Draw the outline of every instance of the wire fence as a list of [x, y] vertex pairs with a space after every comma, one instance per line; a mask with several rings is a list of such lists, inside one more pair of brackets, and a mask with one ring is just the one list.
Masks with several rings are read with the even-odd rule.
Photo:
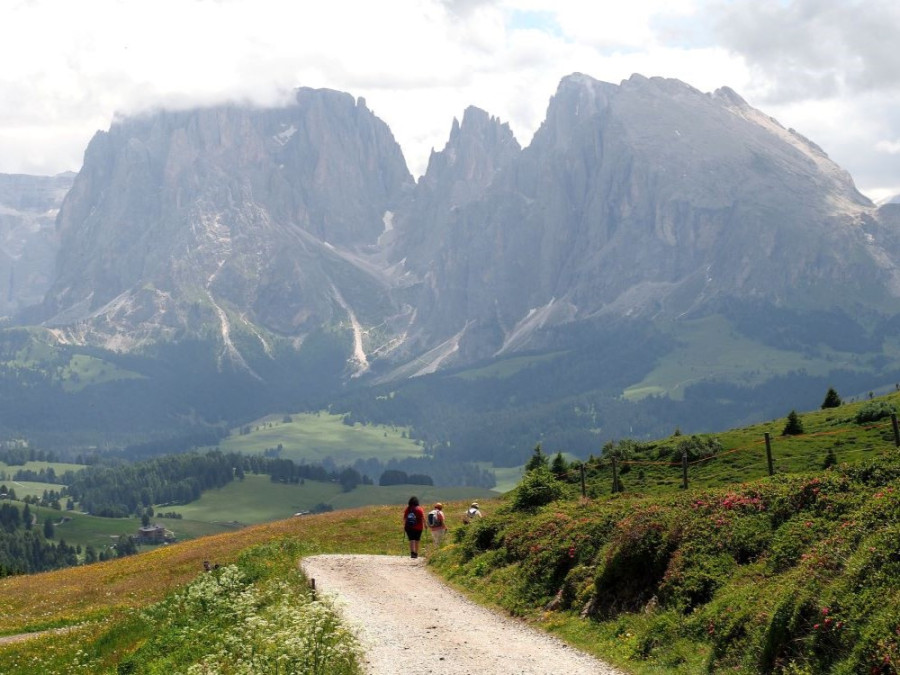
[[[750, 451], [759, 452], [760, 446], [764, 446], [768, 475], [775, 475], [775, 469], [772, 438], [770, 432], [764, 432], [763, 438], [746, 444], [693, 459], [689, 459], [687, 449], [682, 449], [681, 461], [623, 459], [615, 455], [609, 457], [613, 493], [623, 491], [620, 480], [620, 475], [625, 467], [659, 466], [681, 468], [682, 489], [687, 489], [689, 485], [690, 468], [719, 460], [727, 456]], [[837, 436], [865, 431], [871, 431], [890, 427], [892, 431], [894, 446], [900, 448], [900, 427], [897, 414], [891, 414], [889, 422], [836, 430], [780, 436], [779, 445], [794, 441], [826, 436]], [[587, 488], [586, 463], [582, 462], [578, 469], [565, 471], [560, 477], [573, 482], [580, 480], [582, 497], [586, 496]]]

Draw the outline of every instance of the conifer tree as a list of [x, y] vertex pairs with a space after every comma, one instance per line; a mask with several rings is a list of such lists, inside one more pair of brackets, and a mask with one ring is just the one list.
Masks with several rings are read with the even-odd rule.
[[551, 472], [559, 479], [564, 478], [569, 468], [569, 466], [561, 452], [558, 452], [554, 458], [550, 468]]
[[842, 406], [842, 400], [834, 388], [829, 388], [821, 405], [821, 409], [836, 408]]
[[533, 454], [525, 466], [525, 471], [528, 472], [541, 468], [548, 468], [548, 458], [543, 453], [539, 442], [534, 449]]
[[792, 435], [800, 435], [804, 433], [802, 421], [800, 417], [794, 409], [788, 414], [787, 422], [782, 433], [783, 436]]

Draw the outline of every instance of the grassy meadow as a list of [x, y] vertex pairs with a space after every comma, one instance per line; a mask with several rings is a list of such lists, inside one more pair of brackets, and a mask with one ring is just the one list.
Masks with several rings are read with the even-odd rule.
[[[273, 483], [268, 476], [247, 474], [243, 481], [234, 481], [223, 488], [205, 491], [199, 500], [188, 504], [161, 508], [179, 513], [186, 519], [208, 523], [255, 524], [279, 519], [310, 511], [320, 504], [325, 504], [337, 510], [360, 508], [372, 505], [405, 505], [413, 493], [423, 502], [469, 500], [498, 495], [494, 491], [463, 487], [437, 487], [417, 485], [376, 486], [372, 485], [360, 485], [350, 492], [343, 492], [339, 484], [306, 480], [303, 484]], [[177, 530], [181, 521], [174, 520], [170, 529]]]
[[[822, 469], [830, 452], [836, 463], [858, 463], [877, 456], [895, 443], [890, 417], [859, 425], [854, 421], [856, 413], [871, 402], [862, 401], [831, 409], [798, 412], [805, 433], [798, 435], [783, 435], [787, 416], [761, 423], [717, 433], [692, 436], [678, 435], [639, 444], [619, 463], [619, 477], [627, 492], [653, 495], [682, 490], [683, 472], [680, 448], [693, 439], [712, 439], [719, 448], [709, 456], [691, 459], [688, 464], [688, 481], [691, 488], [718, 487], [764, 478], [768, 475], [765, 433], [769, 435], [774, 474], [789, 474], [815, 472]], [[595, 495], [612, 494], [612, 466], [606, 461], [601, 471], [588, 478], [588, 483]], [[900, 411], [900, 392], [893, 392], [874, 400], [872, 404], [884, 403]]]
[[266, 450], [282, 446], [280, 457], [300, 463], [319, 464], [326, 458], [330, 458], [340, 465], [350, 465], [357, 459], [375, 458], [382, 461], [422, 456], [422, 449], [412, 440], [408, 438], [408, 429], [381, 425], [344, 425], [343, 416], [323, 413], [299, 413], [287, 416], [291, 421], [285, 421], [285, 415], [271, 415], [245, 426], [249, 433], [242, 433], [240, 428], [233, 430], [230, 436], [220, 442], [219, 446], [223, 451], [247, 454], [260, 454]]
[[125, 370], [108, 362], [95, 357], [81, 354], [74, 354], [60, 374], [64, 390], [68, 392], [78, 392], [89, 386], [127, 379], [140, 379], [144, 377], [131, 371]]
[[[469, 492], [451, 501], [445, 491], [418, 490], [423, 502], [444, 499], [452, 531], [441, 550], [427, 552], [430, 567], [480, 602], [519, 617], [637, 675], [715, 673], [802, 675], [900, 672], [900, 456], [889, 417], [860, 422], [858, 416], [868, 406], [900, 406], [900, 392], [832, 409], [800, 412], [803, 434], [784, 436], [785, 418], [702, 437], [674, 436], [629, 448], [620, 465], [624, 492], [612, 494], [610, 468], [603, 459], [587, 477], [585, 498], [576, 479], [561, 481], [546, 468], [527, 473], [513, 491], [498, 500]], [[411, 486], [398, 486], [393, 504], [349, 508], [312, 516], [289, 517], [161, 547], [131, 557], [43, 574], [0, 579], [5, 612], [0, 615], [0, 635], [67, 627], [22, 643], [0, 644], [0, 662], [8, 673], [71, 672], [70, 664], [89, 665], [89, 673], [162, 672], [172, 668], [171, 653], [194, 664], [223, 651], [213, 645], [185, 642], [187, 620], [176, 612], [204, 591], [203, 560], [219, 563], [245, 592], [250, 578], [269, 617], [284, 611], [274, 597], [303, 599], [303, 583], [296, 576], [296, 559], [316, 553], [405, 554], [399, 514]], [[331, 485], [283, 486], [250, 476], [234, 493], [205, 494], [190, 516], [228, 521], [230, 504], [261, 519], [296, 508], [305, 489], [320, 498]], [[715, 450], [689, 462], [689, 489], [681, 488], [680, 448], [702, 441]], [[455, 517], [473, 497], [480, 499], [486, 517], [467, 527], [454, 527]], [[230, 631], [244, 619], [230, 605], [219, 614], [189, 620], [217, 622], [217, 630]], [[240, 503], [241, 491], [266, 494], [267, 506]], [[770, 433], [775, 475], [768, 476], [764, 435]], [[330, 494], [334, 506], [362, 495]]]
[[[49, 631], [31, 640], [4, 644], [0, 637], [0, 662], [4, 675], [66, 674], [77, 671], [98, 674], [127, 672], [140, 673], [181, 672], [188, 665], [219, 654], [230, 644], [242, 645], [236, 660], [246, 659], [249, 650], [257, 661], [246, 670], [221, 665], [197, 672], [276, 672], [273, 666], [260, 665], [267, 657], [264, 648], [250, 649], [261, 635], [276, 635], [280, 651], [270, 657], [283, 664], [285, 644], [311, 634], [339, 635], [341, 629], [324, 607], [315, 612], [314, 627], [304, 631], [297, 628], [313, 619], [293, 616], [279, 624], [275, 619], [283, 612], [303, 610], [309, 597], [296, 565], [300, 557], [324, 552], [405, 555], [407, 550], [402, 531], [401, 510], [396, 506], [369, 506], [357, 509], [280, 520], [158, 548], [126, 558], [40, 574], [0, 579], [0, 594], [4, 599], [4, 612], [0, 614], [0, 636], [35, 631]], [[223, 574], [232, 575], [232, 568], [262, 584], [271, 604], [282, 602], [264, 616], [241, 614], [239, 603], [221, 597], [210, 599], [195, 609], [191, 603], [210, 577], [202, 571], [205, 559], [220, 566]], [[287, 672], [357, 673], [361, 670], [328, 663], [317, 669]], [[234, 637], [233, 631], [265, 621], [268, 631]], [[224, 644], [201, 644], [209, 635], [225, 634]], [[465, 503], [446, 504], [448, 512], [463, 511]], [[248, 590], [244, 583], [232, 595], [245, 599]], [[314, 650], [301, 644], [297, 658]], [[215, 588], [222, 594], [221, 576]], [[266, 604], [256, 599], [254, 606]]]
[[[374, 505], [405, 505], [412, 493], [420, 497], [422, 503], [464, 501], [496, 497], [499, 492], [477, 488], [406, 485], [386, 486], [360, 485], [350, 492], [344, 492], [338, 483], [307, 480], [299, 484], [273, 483], [267, 475], [246, 474], [244, 480], [236, 480], [221, 488], [204, 491], [199, 499], [187, 504], [157, 505], [153, 522], [173, 531], [177, 542], [235, 530], [246, 526], [269, 522], [321, 510], [323, 505], [335, 510], [352, 509]], [[39, 527], [49, 516], [54, 522], [54, 540], [85, 548], [89, 545], [99, 552], [114, 545], [120, 536], [135, 536], [142, 523], [137, 517], [115, 518], [99, 517], [77, 511], [58, 510], [32, 505], [31, 510]], [[7, 486], [15, 489], [17, 498], [40, 497], [46, 491], [59, 491], [63, 486], [56, 484], [21, 481], [6, 481]], [[79, 465], [55, 464], [56, 471], [83, 468]], [[30, 462], [25, 466], [34, 470], [50, 466], [43, 462]], [[162, 515], [171, 512], [179, 514], [182, 518], [169, 518]], [[139, 544], [139, 550], [153, 549], [155, 545]]]
[[[653, 395], [665, 395], [675, 400], [682, 400], [685, 387], [701, 379], [720, 378], [727, 381], [734, 381], [741, 377], [747, 385], [758, 384], [773, 374], [802, 370], [812, 375], [825, 375], [839, 366], [854, 370], [855, 356], [831, 352], [815, 358], [796, 352], [774, 348], [739, 336], [724, 317], [714, 316], [695, 320], [677, 322], [672, 327], [672, 335], [679, 345], [668, 355], [640, 382], [625, 390], [625, 397], [634, 400]], [[886, 354], [894, 364], [900, 359], [900, 353], [895, 348]], [[754, 380], [750, 373], [759, 372], [759, 380]]]
[[[36, 516], [38, 525], [42, 525], [48, 516], [54, 519], [54, 541], [64, 540], [69, 545], [85, 547], [91, 545], [98, 552], [115, 544], [120, 536], [135, 536], [142, 523], [138, 518], [103, 518], [72, 511], [62, 511], [31, 505], [31, 511]], [[208, 521], [197, 519], [180, 519], [154, 518], [155, 522], [173, 531], [180, 541], [225, 532], [234, 531], [240, 525], [223, 521]]]
[[40, 498], [45, 492], [59, 492], [63, 486], [58, 484], [32, 481], [10, 481], [3, 483], [10, 489], [15, 491], [16, 498], [20, 500], [26, 497], [36, 497]]
[[[497, 492], [475, 488], [402, 485], [381, 487], [361, 485], [350, 492], [343, 492], [339, 484], [307, 480], [302, 484], [286, 484], [271, 481], [268, 476], [247, 474], [243, 481], [235, 480], [222, 488], [205, 491], [198, 500], [190, 503], [157, 507], [157, 514], [151, 521], [172, 531], [178, 542], [221, 533], [231, 532], [244, 527], [289, 518], [299, 513], [307, 514], [324, 504], [335, 510], [343, 510], [388, 505], [405, 506], [411, 494], [416, 494], [425, 505], [434, 502], [468, 502], [497, 496]], [[84, 548], [90, 544], [98, 552], [114, 545], [121, 535], [136, 535], [142, 522], [137, 518], [104, 518], [73, 511], [58, 510], [32, 505], [31, 510], [41, 527], [48, 516], [54, 520], [54, 540]], [[32, 494], [40, 496], [41, 490], [20, 491], [16, 484], [17, 496]], [[179, 513], [182, 518], [167, 518], [160, 515], [167, 512]], [[152, 549], [156, 545], [138, 545], [141, 551]], [[451, 522], [458, 514], [448, 512]], [[50, 489], [59, 490], [61, 486], [53, 485]]]

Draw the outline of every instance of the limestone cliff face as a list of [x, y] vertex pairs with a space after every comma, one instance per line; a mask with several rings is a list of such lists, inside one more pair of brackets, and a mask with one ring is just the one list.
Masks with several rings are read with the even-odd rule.
[[[461, 123], [454, 119], [447, 145], [440, 151], [432, 153], [425, 175], [419, 181], [411, 198], [394, 217], [394, 229], [386, 255], [398, 262], [407, 277], [419, 283], [412, 283], [409, 292], [410, 301], [416, 309], [415, 321], [405, 335], [405, 343], [398, 352], [415, 354], [418, 350], [428, 351], [451, 338], [447, 348], [452, 351], [457, 347], [451, 337], [465, 326], [470, 309], [470, 295], [492, 290], [481, 284], [481, 270], [470, 267], [469, 261], [474, 249], [482, 245], [473, 235], [466, 219], [470, 206], [480, 204], [495, 188], [495, 182], [514, 165], [522, 151], [507, 124], [479, 109], [470, 106], [465, 112]], [[499, 268], [509, 261], [494, 260]]]
[[[635, 76], [618, 86], [575, 75], [563, 79], [530, 146], [499, 164], [490, 182], [474, 197], [444, 208], [424, 226], [437, 229], [442, 246], [429, 253], [431, 264], [426, 275], [436, 309], [431, 315], [445, 338], [457, 335], [459, 352], [485, 356], [524, 347], [544, 327], [597, 317], [675, 317], [713, 312], [736, 300], [758, 300], [778, 306], [811, 308], [863, 305], [890, 312], [898, 307], [898, 249], [879, 246], [873, 233], [882, 228], [873, 204], [856, 190], [849, 176], [811, 142], [754, 109], [728, 88], [706, 95], [678, 81]], [[423, 259], [411, 252], [407, 259]]]
[[413, 183], [401, 153], [387, 126], [351, 96], [333, 91], [300, 89], [292, 106], [263, 110], [232, 106], [180, 112], [162, 112], [142, 118], [123, 120], [91, 140], [83, 166], [63, 206], [57, 223], [62, 244], [56, 280], [43, 305], [48, 324], [69, 332], [83, 331], [73, 338], [128, 349], [144, 341], [213, 333], [227, 341], [236, 324], [295, 337], [314, 326], [348, 319], [347, 303], [357, 302], [359, 314], [384, 313], [381, 271], [363, 264], [357, 257], [384, 232], [384, 215]]
[[53, 177], [0, 174], [0, 316], [12, 314], [25, 307], [41, 301], [52, 281], [58, 244], [54, 231], [54, 223], [61, 204], [75, 177], [75, 173], [63, 173]]
[[123, 349], [186, 336], [214, 338], [234, 362], [244, 358], [234, 335], [242, 334], [268, 354], [277, 338], [297, 340], [318, 327], [342, 328], [352, 334], [351, 373], [360, 374], [378, 360], [389, 377], [405, 377], [522, 349], [553, 348], [554, 328], [602, 319], [698, 317], [749, 302], [780, 308], [891, 315], [900, 313], [900, 243], [894, 206], [875, 207], [816, 145], [753, 108], [727, 87], [707, 95], [679, 81], [635, 76], [617, 86], [577, 74], [563, 79], [531, 144], [523, 150], [505, 123], [474, 107], [453, 123], [446, 147], [432, 154], [426, 174], [415, 184], [387, 126], [346, 93], [300, 89], [293, 105], [264, 110], [233, 106], [156, 114], [120, 121], [93, 139], [57, 221], [61, 247], [55, 280], [42, 305], [43, 319], [65, 339]]

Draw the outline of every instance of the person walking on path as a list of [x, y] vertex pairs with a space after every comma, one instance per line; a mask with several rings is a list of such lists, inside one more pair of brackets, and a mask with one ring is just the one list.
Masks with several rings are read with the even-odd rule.
[[444, 535], [448, 529], [445, 520], [442, 503], [439, 502], [434, 504], [433, 510], [428, 513], [427, 522], [435, 547], [440, 547]]
[[418, 557], [420, 540], [425, 526], [425, 514], [419, 503], [417, 496], [411, 496], [407, 506], [404, 510], [403, 515], [404, 531], [409, 541], [410, 553], [410, 557], [414, 559]]
[[462, 521], [466, 524], [476, 519], [484, 517], [479, 508], [478, 502], [472, 502], [469, 508], [466, 512]]

